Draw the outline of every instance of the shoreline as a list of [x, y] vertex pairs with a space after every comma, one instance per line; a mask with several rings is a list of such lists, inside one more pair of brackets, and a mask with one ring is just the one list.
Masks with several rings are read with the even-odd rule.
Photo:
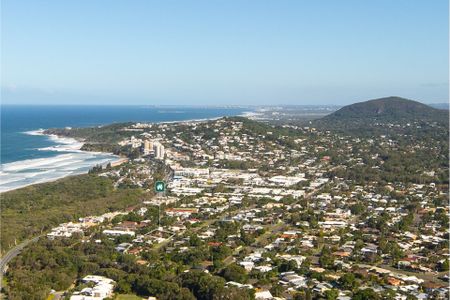
[[[89, 154], [93, 156], [105, 156], [109, 157], [113, 156], [115, 159], [104, 158], [108, 162], [99, 163], [103, 166], [109, 163], [119, 163], [125, 158], [111, 153], [94, 151], [89, 151], [81, 150], [81, 148], [84, 144], [84, 142], [71, 137], [59, 136], [55, 134], [45, 134], [46, 129], [41, 128], [39, 129], [22, 132], [23, 134], [30, 135], [45, 136], [56, 144], [54, 145], [37, 150], [60, 152], [61, 153], [51, 157], [33, 158], [9, 162], [1, 165], [1, 169], [0, 176], [5, 176], [9, 166], [11, 172], [19, 168], [27, 163], [38, 162], [37, 167], [39, 167], [39, 162], [48, 161], [48, 163], [54, 162], [63, 155], [72, 154]], [[32, 182], [28, 182], [20, 185], [3, 189], [0, 185], [0, 195], [4, 193], [16, 190], [33, 185], [46, 183], [56, 181], [66, 177], [88, 174], [89, 169], [98, 164], [91, 164], [87, 170], [71, 170], [71, 172], [67, 174], [62, 174], [57, 176], [45, 178]], [[147, 122], [132, 121], [132, 123], [143, 123], [166, 124], [186, 123], [191, 122], [205, 122], [217, 120], [226, 117], [234, 117], [232, 116], [221, 116], [209, 118], [195, 119], [169, 121], [160, 121], [156, 122], [146, 121]], [[252, 111], [246, 111], [234, 116], [250, 118], [258, 113]], [[14, 182], [31, 178], [38, 175], [31, 175], [30, 177], [18, 178], [8, 182]], [[106, 123], [108, 124], [96, 125], [100, 127], [107, 126], [115, 123]], [[56, 170], [59, 167], [54, 167], [53, 170], [49, 170], [48, 172]], [[14, 167], [14, 165], [19, 165], [20, 167]], [[46, 172], [41, 172], [42, 176]], [[11, 170], [11, 165], [13, 166]]]
[[[21, 160], [6, 163], [1, 165], [1, 170], [0, 175], [3, 177], [14, 177], [16, 174], [16, 180], [10, 180], [5, 182], [2, 178], [2, 184], [14, 183], [14, 182], [31, 180], [29, 182], [24, 182], [16, 186], [6, 187], [0, 186], [0, 195], [4, 193], [13, 191], [33, 185], [53, 182], [67, 177], [87, 174], [91, 168], [97, 165], [105, 165], [108, 163], [116, 163], [122, 161], [123, 157], [111, 153], [94, 151], [86, 151], [81, 149], [83, 142], [73, 138], [63, 137], [52, 134], [45, 134], [43, 129], [27, 131], [22, 133], [28, 135], [32, 135], [45, 136], [55, 144], [48, 147], [37, 149], [44, 151], [51, 151], [57, 153], [54, 156]], [[40, 171], [23, 175], [22, 179], [20, 175], [27, 170], [27, 166], [31, 170], [36, 169]], [[54, 175], [50, 177], [45, 177], [46, 174], [53, 173], [58, 171], [63, 173]], [[92, 164], [86, 161], [99, 159], [99, 162]], [[31, 181], [33, 177], [44, 176], [44, 177], [35, 181]], [[65, 172], [57, 169], [61, 167], [69, 167]], [[83, 155], [87, 157], [77, 157]], [[53, 166], [60, 163], [60, 165]]]
[[78, 174], [64, 175], [60, 177], [56, 178], [52, 178], [47, 180], [37, 182], [26, 184], [22, 186], [5, 190], [1, 190], [0, 192], [0, 196], [1, 195], [5, 193], [11, 192], [25, 188], [35, 185], [39, 185], [49, 183], [55, 182], [62, 179], [67, 178], [84, 175], [88, 174], [86, 173], [80, 173]]
[[[38, 150], [43, 150], [59, 152], [68, 152], [70, 151], [82, 153], [102, 154], [115, 156], [120, 157], [112, 153], [106, 152], [93, 151], [81, 150], [82, 146], [84, 145], [84, 141], [76, 139], [71, 137], [61, 136], [54, 134], [48, 134], [44, 133], [47, 129], [40, 129], [36, 130], [28, 131], [22, 133], [29, 135], [34, 135], [50, 137], [48, 138], [57, 144], [59, 140], [59, 145], [72, 145], [74, 146], [71, 148], [58, 147], [58, 145], [42, 148], [38, 148]], [[14, 161], [13, 163], [18, 161]]]

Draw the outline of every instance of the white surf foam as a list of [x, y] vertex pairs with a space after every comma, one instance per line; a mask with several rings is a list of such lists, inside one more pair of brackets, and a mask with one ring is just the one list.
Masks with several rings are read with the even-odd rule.
[[39, 130], [34, 130], [22, 132], [25, 134], [30, 135], [44, 135], [44, 129], [37, 129]]
[[[106, 153], [96, 152], [88, 152], [80, 150], [83, 143], [71, 138], [59, 137], [55, 135], [46, 135], [55, 145], [38, 149], [45, 151], [63, 152], [51, 157], [30, 159], [3, 164], [1, 165], [0, 178], [0, 192], [3, 192], [34, 184], [52, 181], [68, 176], [86, 173], [91, 168], [96, 165], [102, 165], [118, 160], [118, 156]], [[29, 135], [45, 135], [43, 129], [28, 131], [23, 133]]]
[[47, 166], [51, 166], [55, 163], [73, 158], [73, 154], [62, 154], [54, 157], [31, 159], [19, 161], [8, 163], [2, 165], [2, 172], [18, 172], [31, 169], [37, 168], [41, 168]]

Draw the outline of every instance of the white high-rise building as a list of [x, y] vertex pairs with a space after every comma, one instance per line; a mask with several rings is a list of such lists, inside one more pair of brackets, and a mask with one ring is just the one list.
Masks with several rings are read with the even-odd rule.
[[154, 143], [153, 147], [154, 147], [155, 154], [155, 158], [158, 159], [164, 159], [165, 153], [165, 149], [163, 145], [158, 142], [159, 143]]

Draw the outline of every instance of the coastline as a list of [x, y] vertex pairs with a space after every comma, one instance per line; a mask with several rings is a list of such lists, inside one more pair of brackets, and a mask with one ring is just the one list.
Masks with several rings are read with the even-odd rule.
[[46, 134], [44, 129], [21, 132], [27, 135], [32, 135], [45, 136], [55, 144], [49, 147], [39, 148], [38, 150], [55, 152], [59, 153], [53, 156], [40, 158], [34, 158], [9, 162], [1, 165], [0, 178], [0, 194], [12, 191], [32, 185], [56, 181], [62, 178], [86, 174], [93, 166], [98, 165], [104, 166], [108, 163], [118, 163], [124, 158], [111, 153], [92, 151], [85, 151], [81, 149], [83, 142], [73, 138], [63, 137], [52, 134]]
[[[133, 121], [132, 123], [144, 123], [163, 124], [174, 124], [179, 123], [200, 122], [205, 122], [218, 120], [222, 118], [229, 117], [244, 117], [249, 118], [253, 116], [259, 115], [259, 114], [253, 111], [246, 111], [239, 114], [232, 116], [223, 116], [207, 118], [202, 118], [182, 120], [169, 121], [165, 121], [151, 122], [150, 121], [144, 122]], [[108, 124], [102, 124], [104, 125], [99, 125], [101, 126], [110, 125]]]
[[[0, 178], [0, 194], [33, 185], [56, 181], [66, 177], [80, 175], [88, 173], [89, 169], [97, 165], [105, 165], [108, 163], [120, 163], [125, 158], [108, 152], [88, 151], [80, 150], [84, 143], [80, 140], [63, 136], [59, 136], [54, 134], [45, 134], [46, 129], [41, 128], [34, 130], [26, 131], [21, 133], [28, 135], [45, 136], [55, 144], [51, 146], [42, 148], [38, 148], [38, 150], [55, 152], [60, 154], [53, 156], [42, 158], [34, 158], [9, 162], [1, 165]], [[169, 124], [180, 123], [213, 121], [227, 116], [220, 116], [218, 117], [170, 121], [146, 122], [141, 123]], [[58, 175], [53, 173], [58, 173], [56, 168], [66, 165], [73, 164], [73, 166], [64, 173]], [[234, 116], [250, 118], [258, 114], [253, 111], [246, 111]], [[28, 174], [23, 172], [24, 169], [38, 169], [43, 167], [44, 170]], [[4, 186], [18, 181], [22, 181], [23, 183], [7, 187]], [[78, 155], [86, 154], [90, 157], [83, 159], [78, 157], [74, 157]], [[78, 162], [84, 164], [78, 168], [75, 165]], [[97, 125], [101, 127], [112, 123]], [[93, 160], [89, 164], [84, 161]], [[32, 179], [35, 177], [42, 177], [35, 180]], [[136, 120], [132, 123], [139, 123]]]

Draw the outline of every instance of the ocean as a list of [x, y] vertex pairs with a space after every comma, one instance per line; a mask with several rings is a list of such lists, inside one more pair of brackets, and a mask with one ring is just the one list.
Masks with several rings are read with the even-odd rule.
[[118, 159], [113, 154], [87, 152], [79, 150], [82, 144], [73, 139], [42, 135], [41, 130], [50, 128], [73, 127], [88, 127], [120, 122], [166, 122], [190, 120], [209, 119], [225, 116], [233, 116], [242, 114], [249, 110], [244, 108], [214, 107], [185, 107], [163, 106], [27, 106], [1, 105], [1, 155], [0, 192], [16, 189], [27, 185], [45, 182], [72, 175], [85, 173], [92, 167], [98, 164], [104, 164]]

